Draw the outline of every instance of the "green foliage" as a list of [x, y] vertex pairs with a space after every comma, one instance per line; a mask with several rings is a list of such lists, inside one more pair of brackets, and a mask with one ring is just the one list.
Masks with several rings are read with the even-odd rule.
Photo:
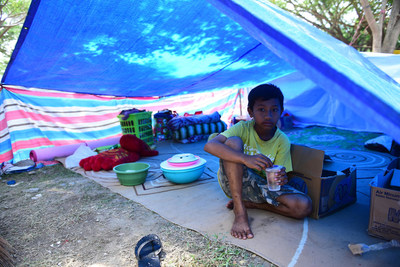
[[18, 39], [19, 33], [24, 22], [31, 0], [0, 0], [0, 52], [3, 56], [0, 60], [0, 72], [3, 72], [8, 62], [12, 52], [14, 43]]
[[[285, 1], [281, 0], [271, 0], [271, 2], [308, 22], [318, 28], [326, 32], [337, 39], [356, 48], [361, 51], [370, 51], [372, 42], [372, 37], [370, 29], [364, 15], [363, 9], [359, 0], [322, 0], [318, 1], [306, 0], [289, 0]], [[382, 1], [378, 0], [370, 0], [370, 6], [374, 14], [379, 15], [381, 7]], [[385, 30], [389, 17], [388, 15], [392, 5], [392, 0], [389, 0], [385, 13]]]

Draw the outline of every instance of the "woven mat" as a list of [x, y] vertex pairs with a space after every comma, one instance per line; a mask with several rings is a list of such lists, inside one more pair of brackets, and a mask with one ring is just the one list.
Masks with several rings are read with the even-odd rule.
[[[151, 167], [144, 183], [133, 187], [134, 190], [137, 196], [155, 194], [170, 191], [183, 189], [189, 187], [191, 187], [210, 182], [215, 181], [216, 173], [210, 169], [206, 167], [201, 177], [194, 182], [186, 184], [179, 184], [173, 183], [167, 180], [163, 175], [161, 170], [158, 165], [158, 168]], [[92, 179], [101, 184], [105, 186], [121, 186], [116, 174], [111, 171], [101, 171], [97, 172], [91, 171], [85, 171], [81, 168], [73, 168], [72, 170], [82, 175]], [[148, 159], [142, 162], [150, 163]]]

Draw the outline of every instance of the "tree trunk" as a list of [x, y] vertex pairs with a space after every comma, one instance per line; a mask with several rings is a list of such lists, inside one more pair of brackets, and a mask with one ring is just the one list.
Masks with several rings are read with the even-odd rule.
[[[379, 18], [379, 22], [376, 22], [376, 21], [373, 14], [368, 0], [360, 0], [361, 3], [364, 11], [365, 16], [372, 33], [372, 52], [381, 52], [382, 44], [382, 39], [383, 19], [383, 15], [381, 11]], [[383, 0], [382, 3], [382, 9], [386, 8], [387, 0]], [[397, 1], [399, 0], [395, 0], [393, 1]]]
[[382, 52], [385, 53], [392, 53], [395, 49], [398, 39], [400, 35], [400, 0], [394, 0], [389, 21], [386, 32], [383, 42], [382, 47]]

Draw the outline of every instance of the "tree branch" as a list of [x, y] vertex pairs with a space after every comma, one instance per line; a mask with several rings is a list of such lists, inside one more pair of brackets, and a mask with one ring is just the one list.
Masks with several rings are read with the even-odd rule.
[[0, 41], [6, 33], [13, 27], [15, 26], [4, 26], [0, 32]]
[[388, 53], [393, 53], [394, 50], [396, 46], [396, 44], [400, 34], [400, 1], [393, 1], [393, 4], [387, 27], [385, 36], [383, 41], [382, 50], [383, 52]]
[[385, 17], [385, 13], [387, 2], [387, 0], [383, 0], [382, 3], [381, 7], [378, 21], [378, 24], [380, 27], [381, 32], [383, 29], [384, 21]]
[[2, 19], [3, 15], [3, 8], [7, 5], [9, 0], [6, 0], [5, 3], [0, 6], [0, 16]]
[[366, 19], [372, 32], [372, 40], [373, 38], [372, 51], [375, 52], [381, 52], [382, 44], [382, 32], [381, 28], [375, 20], [371, 7], [368, 0], [360, 0], [363, 7], [364, 12], [365, 16]]
[[361, 3], [364, 11], [365, 17], [373, 33], [378, 32], [379, 30], [377, 23], [375, 20], [374, 16], [368, 0], [360, 0]]
[[359, 38], [361, 30], [361, 25], [364, 18], [362, 16], [362, 19], [360, 20], [355, 32], [350, 43], [349, 44], [351, 47], [355, 42], [358, 38]]

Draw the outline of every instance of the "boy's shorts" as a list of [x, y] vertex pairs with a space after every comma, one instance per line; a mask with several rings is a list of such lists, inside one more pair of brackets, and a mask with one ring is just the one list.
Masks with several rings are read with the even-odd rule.
[[[246, 166], [243, 166], [243, 176], [242, 193], [242, 197], [244, 201], [248, 201], [256, 203], [266, 203], [266, 202], [275, 206], [279, 206], [279, 202], [276, 200], [279, 196], [287, 194], [301, 194], [307, 196], [302, 192], [297, 190], [291, 186], [287, 184], [281, 186], [281, 190], [277, 191], [269, 191], [267, 184], [267, 180]], [[218, 180], [220, 185], [222, 189], [228, 197], [232, 198], [229, 185], [228, 178], [225, 173], [224, 167], [220, 159], [220, 167], [218, 171]]]

